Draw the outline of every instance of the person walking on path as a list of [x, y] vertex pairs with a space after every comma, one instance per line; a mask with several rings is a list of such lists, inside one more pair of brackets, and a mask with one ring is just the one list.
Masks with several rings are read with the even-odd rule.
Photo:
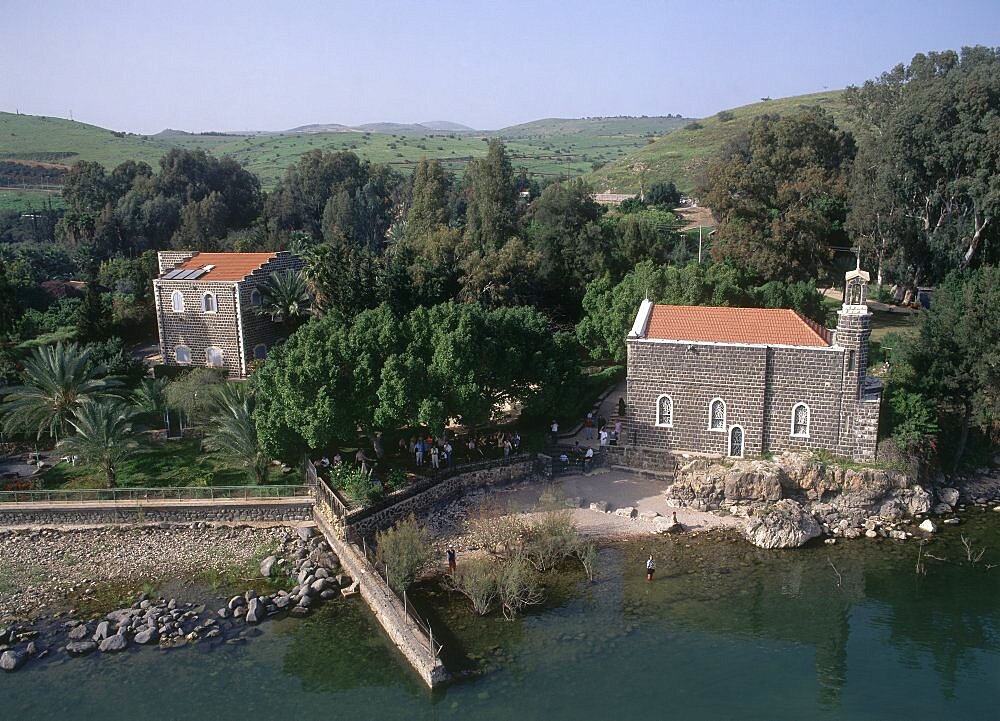
[[449, 544], [447, 551], [447, 560], [448, 564], [449, 572], [453, 574], [456, 572], [456, 553], [453, 545]]
[[512, 445], [509, 439], [505, 439], [503, 443], [503, 457], [505, 462], [509, 461], [509, 458], [511, 453]]
[[655, 564], [654, 559], [652, 554], [649, 554], [646, 564], [647, 578], [647, 582], [651, 582], [655, 571]]
[[422, 467], [423, 462], [424, 450], [424, 442], [422, 438], [418, 438], [415, 444], [415, 459], [416, 467], [418, 468]]
[[590, 470], [593, 463], [594, 451], [592, 447], [588, 447], [586, 451], [584, 456], [583, 467], [583, 471], [586, 472]]
[[551, 442], [554, 446], [558, 441], [558, 435], [559, 427], [557, 421], [553, 420], [550, 427], [551, 435]]
[[452, 460], [453, 448], [449, 441], [446, 440], [443, 450], [444, 452], [444, 458], [446, 465], [446, 467], [450, 469], [452, 466]]
[[438, 448], [435, 444], [431, 449], [430, 454], [432, 468], [437, 471], [440, 467], [440, 453]]
[[585, 439], [589, 441], [593, 439], [594, 429], [594, 421], [593, 412], [591, 411], [587, 413], [586, 418], [584, 422], [585, 430]]

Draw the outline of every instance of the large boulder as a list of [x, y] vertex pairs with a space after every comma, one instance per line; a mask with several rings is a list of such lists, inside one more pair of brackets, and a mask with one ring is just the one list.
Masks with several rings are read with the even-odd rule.
[[250, 624], [257, 624], [263, 619], [266, 614], [266, 612], [259, 598], [254, 598], [250, 600], [247, 610], [246, 617], [246, 622]]
[[19, 651], [13, 650], [8, 650], [0, 654], [0, 670], [11, 672], [15, 671], [22, 666], [27, 659], [27, 655]]
[[68, 633], [68, 638], [73, 641], [83, 640], [89, 636], [90, 632], [88, 626], [85, 624], [79, 624], [70, 629]]
[[71, 656], [80, 656], [88, 654], [98, 649], [97, 644], [92, 641], [86, 640], [84, 641], [75, 641], [67, 644], [66, 649], [67, 653]]
[[158, 640], [158, 630], [154, 627], [148, 627], [136, 633], [134, 639], [137, 644], [144, 645], [154, 643]]
[[781, 472], [769, 464], [755, 462], [748, 468], [734, 467], [725, 477], [723, 481], [723, 495], [727, 501], [776, 501], [781, 499], [782, 495]]
[[127, 637], [122, 633], [119, 633], [109, 636], [100, 643], [99, 650], [103, 653], [112, 653], [124, 651], [128, 645]]
[[958, 489], [950, 487], [946, 487], [937, 489], [937, 495], [941, 503], [946, 504], [952, 508], [958, 504], [960, 495]]
[[770, 549], [799, 547], [822, 533], [821, 527], [814, 517], [803, 509], [801, 505], [791, 499], [783, 499], [772, 505], [758, 509], [747, 520], [744, 532], [749, 541], [760, 548]]

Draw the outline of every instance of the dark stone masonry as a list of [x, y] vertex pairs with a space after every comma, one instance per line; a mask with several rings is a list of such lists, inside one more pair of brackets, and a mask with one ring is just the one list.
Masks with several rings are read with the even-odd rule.
[[757, 456], [767, 453], [823, 449], [858, 460], [873, 460], [876, 455], [881, 383], [866, 376], [871, 318], [866, 302], [867, 273], [857, 270], [847, 274], [847, 290], [834, 335], [790, 311], [726, 308], [679, 308], [643, 302], [627, 342], [627, 412], [624, 443], [627, 447], [728, 456]]
[[152, 281], [162, 355], [165, 365], [207, 366], [224, 368], [231, 379], [245, 377], [252, 364], [264, 358], [268, 350], [283, 337], [281, 326], [255, 312], [261, 301], [260, 286], [274, 272], [301, 269], [302, 261], [286, 251], [274, 253], [199, 253], [168, 251], [158, 253], [160, 277]]

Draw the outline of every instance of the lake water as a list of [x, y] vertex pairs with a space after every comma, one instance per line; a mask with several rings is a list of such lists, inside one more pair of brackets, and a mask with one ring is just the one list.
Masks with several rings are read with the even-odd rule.
[[[452, 664], [480, 670], [481, 675], [432, 694], [425, 690], [358, 601], [331, 604], [310, 619], [268, 622], [263, 635], [242, 646], [192, 647], [170, 651], [133, 649], [122, 655], [31, 664], [15, 674], [0, 675], [0, 719], [244, 719], [248, 718], [385, 719], [727, 719], [996, 719], [1000, 672], [1000, 568], [987, 569], [985, 563], [1000, 563], [1000, 513], [983, 512], [936, 538], [924, 551], [942, 559], [924, 557], [926, 575], [916, 574], [917, 542], [862, 541], [790, 551], [764, 552], [728, 539], [684, 538], [625, 544], [602, 550], [598, 581], [591, 585], [572, 568], [553, 579], [548, 607], [513, 622], [473, 617], [462, 600], [424, 588], [423, 604], [433, 604]], [[960, 533], [987, 550], [977, 566], [968, 564]], [[659, 558], [656, 580], [647, 585], [642, 565], [649, 549]]]

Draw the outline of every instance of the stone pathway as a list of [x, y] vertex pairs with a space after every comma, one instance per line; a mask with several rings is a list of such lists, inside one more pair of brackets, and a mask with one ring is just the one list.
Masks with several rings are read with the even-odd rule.
[[572, 434], [560, 434], [560, 442], [564, 444], [571, 444], [575, 441], [579, 441], [582, 447], [591, 446], [597, 448], [599, 444], [596, 423], [597, 417], [603, 415], [607, 420], [609, 426], [613, 427], [614, 420], [617, 416], [619, 398], [625, 397], [626, 387], [626, 381], [622, 380], [607, 396], [600, 405], [594, 418], [595, 422], [592, 440], [588, 441], [586, 437], [586, 429], [582, 425]]

